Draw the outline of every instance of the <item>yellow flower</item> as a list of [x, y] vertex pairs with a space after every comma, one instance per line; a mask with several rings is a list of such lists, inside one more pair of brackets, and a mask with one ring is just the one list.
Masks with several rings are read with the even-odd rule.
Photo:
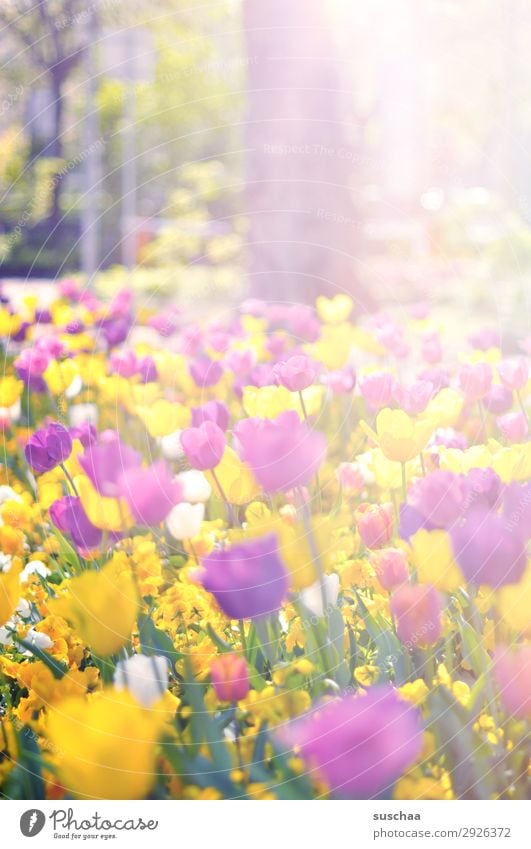
[[78, 373], [77, 368], [73, 360], [66, 360], [62, 362], [53, 359], [48, 366], [43, 376], [46, 383], [51, 393], [57, 396], [63, 394], [70, 386]]
[[323, 322], [331, 324], [336, 324], [344, 321], [348, 319], [352, 311], [353, 305], [353, 301], [351, 297], [345, 294], [340, 293], [331, 298], [323, 296], [319, 296], [316, 301], [316, 307], [319, 317]]
[[48, 606], [51, 613], [62, 617], [68, 621], [87, 644], [97, 655], [106, 656], [116, 653], [129, 639], [136, 621], [138, 606], [138, 596], [136, 586], [126, 557], [123, 553], [114, 556], [101, 571], [87, 571], [69, 581], [67, 587], [67, 593], [62, 597], [50, 600]]
[[448, 388], [444, 388], [433, 398], [432, 398], [423, 412], [420, 417], [423, 420], [430, 421], [433, 429], [441, 427], [450, 427], [455, 425], [462, 411], [464, 400], [462, 395], [454, 389]]
[[3, 307], [0, 310], [0, 337], [8, 337], [16, 334], [20, 328], [23, 319], [19, 316], [11, 314], [11, 313]]
[[355, 339], [355, 330], [351, 324], [345, 323], [331, 325], [327, 324], [322, 327], [320, 339], [318, 341], [306, 347], [307, 352], [317, 360], [321, 361], [326, 368], [332, 370], [338, 369], [344, 366], [348, 361]]
[[8, 408], [14, 405], [19, 399], [22, 393], [24, 385], [22, 381], [16, 379], [13, 375], [8, 375], [0, 378], [0, 408]]
[[422, 583], [431, 583], [440, 590], [450, 592], [466, 583], [461, 571], [455, 561], [449, 535], [445, 530], [430, 530], [420, 529], [411, 538], [410, 543], [412, 551], [412, 561], [417, 570], [418, 580]]
[[80, 798], [123, 799], [141, 799], [147, 795], [155, 779], [156, 747], [164, 724], [160, 711], [143, 709], [127, 691], [119, 692], [108, 689], [88, 699], [72, 698], [60, 703], [49, 711], [46, 733], [52, 745], [58, 751], [58, 766], [60, 778], [68, 793]]
[[356, 668], [354, 671], [354, 677], [357, 682], [364, 687], [368, 687], [378, 679], [379, 673], [379, 667], [374, 665], [364, 665]]
[[386, 408], [379, 412], [376, 421], [376, 433], [364, 422], [360, 423], [365, 431], [379, 446], [385, 456], [390, 460], [404, 463], [411, 460], [419, 454], [425, 446], [433, 430], [432, 422], [428, 421], [414, 420], [405, 411]]
[[243, 390], [242, 403], [247, 416], [275, 419], [279, 414], [288, 410], [296, 409], [298, 405], [298, 398], [286, 388], [282, 386], [267, 386], [258, 388], [254, 386], [246, 386]]
[[0, 626], [4, 625], [11, 617], [19, 601], [21, 595], [19, 577], [21, 570], [21, 564], [18, 562], [13, 562], [8, 572], [0, 572]]
[[127, 530], [135, 524], [127, 503], [124, 499], [116, 499], [102, 496], [96, 491], [88, 477], [81, 475], [75, 478], [75, 484], [81, 500], [82, 505], [89, 519], [96, 527], [109, 532], [121, 532]]
[[531, 620], [530, 616], [531, 606], [531, 559], [524, 574], [519, 583], [503, 585], [497, 593], [497, 607], [500, 614], [507, 626], [515, 631], [522, 631], [527, 634], [531, 635]]
[[416, 706], [420, 706], [424, 702], [430, 691], [423, 679], [419, 678], [412, 682], [409, 682], [399, 688], [398, 692], [402, 698]]
[[[252, 501], [260, 492], [260, 488], [255, 479], [250, 468], [242, 462], [236, 453], [231, 447], [227, 446], [220, 462], [214, 471], [226, 497], [232, 504], [241, 505]], [[217, 484], [211, 472], [207, 470], [206, 476], [215, 494], [220, 495]]]
[[137, 408], [137, 414], [144, 424], [152, 437], [162, 437], [173, 433], [178, 430], [188, 427], [191, 420], [191, 412], [183, 405], [169, 401], [165, 399], [158, 399], [150, 406], [141, 406]]

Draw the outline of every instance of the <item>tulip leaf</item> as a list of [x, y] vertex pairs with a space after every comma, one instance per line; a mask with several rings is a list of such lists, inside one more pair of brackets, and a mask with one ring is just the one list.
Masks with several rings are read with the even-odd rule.
[[31, 642], [19, 637], [14, 631], [9, 631], [10, 635], [15, 642], [43, 663], [52, 673], [55, 679], [60, 680], [67, 673], [68, 669], [65, 665], [51, 657], [48, 653], [39, 648]]
[[146, 615], [140, 615], [138, 619], [139, 636], [142, 653], [149, 656], [154, 655], [161, 655], [167, 658], [173, 669], [177, 660], [182, 659], [182, 654], [175, 650], [173, 642], [167, 633], [157, 628], [150, 617]]
[[355, 593], [359, 612], [365, 624], [367, 631], [377, 650], [378, 658], [378, 665], [380, 669], [380, 679], [388, 680], [388, 670], [391, 664], [394, 672], [396, 686], [400, 686], [407, 682], [407, 674], [403, 648], [400, 642], [385, 620], [377, 621], [368, 610], [357, 591]]

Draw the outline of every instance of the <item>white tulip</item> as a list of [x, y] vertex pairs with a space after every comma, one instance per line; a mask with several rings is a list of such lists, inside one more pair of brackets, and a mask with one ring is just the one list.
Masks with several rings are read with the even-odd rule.
[[126, 660], [119, 661], [116, 666], [114, 678], [114, 683], [117, 690], [127, 689], [144, 708], [151, 708], [166, 692], [168, 680], [168, 660], [162, 656], [149, 656], [136, 654]]
[[183, 456], [184, 452], [181, 443], [181, 430], [176, 431], [160, 438], [161, 449], [164, 457], [169, 460], [176, 460]]
[[98, 410], [96, 405], [92, 403], [82, 403], [80, 404], [76, 404], [70, 407], [68, 413], [70, 427], [77, 428], [86, 423], [92, 424], [94, 427], [98, 427]]
[[75, 397], [82, 390], [83, 386], [83, 382], [81, 376], [78, 374], [76, 374], [72, 381], [66, 389], [64, 394], [66, 398], [70, 399]]
[[192, 469], [178, 474], [175, 479], [180, 483], [182, 490], [182, 496], [185, 501], [194, 504], [207, 501], [211, 495], [212, 489], [206, 477], [201, 471]]
[[179, 540], [189, 539], [197, 535], [200, 531], [204, 516], [204, 504], [200, 503], [196, 504], [191, 504], [186, 502], [182, 502], [174, 506], [166, 518], [166, 525], [169, 532], [174, 539]]
[[[300, 594], [301, 599], [305, 607], [313, 614], [318, 617], [322, 617], [326, 614], [323, 608], [323, 601], [320, 582], [319, 580], [310, 586], [302, 590]], [[339, 576], [334, 573], [324, 576], [323, 581], [327, 608], [336, 605], [339, 590]]]

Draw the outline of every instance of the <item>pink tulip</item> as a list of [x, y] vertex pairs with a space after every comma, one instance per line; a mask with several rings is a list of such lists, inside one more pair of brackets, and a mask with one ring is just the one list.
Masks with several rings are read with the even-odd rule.
[[436, 644], [442, 635], [442, 608], [441, 597], [435, 588], [430, 584], [424, 584], [408, 585], [404, 584], [398, 588], [391, 598], [390, 605], [391, 611], [396, 624], [397, 633], [401, 641], [409, 648], [424, 647]]
[[366, 503], [362, 503], [355, 512], [354, 516], [360, 536], [365, 546], [370, 549], [375, 549], [380, 548], [387, 544], [391, 539], [393, 534], [393, 513], [391, 504], [378, 505]]
[[498, 372], [504, 386], [508, 389], [514, 391], [520, 391], [526, 385], [528, 378], [528, 365], [527, 361], [523, 356], [515, 359], [507, 359], [500, 362], [498, 366]]
[[218, 699], [222, 701], [235, 703], [246, 697], [250, 687], [248, 668], [245, 659], [234, 653], [225, 653], [216, 658], [211, 665], [210, 672], [212, 684]]
[[389, 548], [380, 550], [375, 552], [371, 552], [370, 561], [376, 573], [377, 578], [384, 589], [390, 591], [407, 582], [409, 578], [409, 570], [407, 557], [403, 549]]
[[497, 419], [497, 425], [504, 437], [510, 442], [522, 442], [526, 437], [528, 433], [528, 424], [522, 412], [518, 411], [517, 412], [509, 413]]

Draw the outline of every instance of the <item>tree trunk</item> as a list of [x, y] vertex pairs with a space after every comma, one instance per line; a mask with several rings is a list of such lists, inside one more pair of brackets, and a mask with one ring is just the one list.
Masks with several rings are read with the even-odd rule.
[[[62, 75], [55, 74], [51, 72], [51, 86], [53, 102], [53, 109], [54, 125], [53, 136], [47, 152], [48, 156], [62, 159], [64, 150], [62, 138], [64, 104], [63, 85], [64, 81]], [[49, 218], [50, 224], [56, 225], [60, 219], [60, 199], [62, 187], [62, 179], [58, 178], [54, 183], [52, 202]]]
[[248, 282], [252, 294], [277, 300], [302, 300], [311, 303], [319, 292], [330, 295], [345, 291], [357, 296], [353, 273], [358, 228], [350, 187], [355, 158], [348, 111], [345, 107], [345, 75], [341, 76], [336, 46], [326, 20], [326, 4], [321, 0], [244, 0], [244, 24], [247, 46], [248, 102], [247, 131], [248, 164], [245, 210], [249, 218], [248, 247]]

